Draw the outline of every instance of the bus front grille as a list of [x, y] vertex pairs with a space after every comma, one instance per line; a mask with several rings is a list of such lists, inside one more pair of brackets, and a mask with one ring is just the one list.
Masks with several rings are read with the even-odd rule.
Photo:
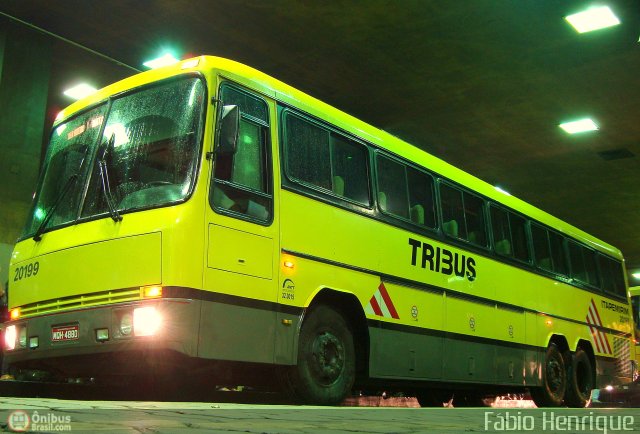
[[113, 303], [117, 303], [140, 300], [143, 296], [141, 288], [126, 288], [124, 289], [112, 290], [94, 293], [78, 295], [67, 297], [52, 299], [25, 305], [20, 307], [20, 318], [74, 309], [98, 306]]

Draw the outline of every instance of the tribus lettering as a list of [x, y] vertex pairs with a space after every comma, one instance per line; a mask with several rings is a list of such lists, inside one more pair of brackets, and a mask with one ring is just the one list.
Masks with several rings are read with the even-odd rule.
[[454, 274], [459, 277], [465, 277], [471, 282], [476, 279], [476, 263], [473, 258], [439, 247], [435, 247], [430, 244], [421, 242], [421, 241], [409, 238], [409, 243], [412, 248], [411, 265], [416, 267], [419, 263], [425, 270], [428, 265], [429, 270], [442, 273], [446, 275], [450, 275]]

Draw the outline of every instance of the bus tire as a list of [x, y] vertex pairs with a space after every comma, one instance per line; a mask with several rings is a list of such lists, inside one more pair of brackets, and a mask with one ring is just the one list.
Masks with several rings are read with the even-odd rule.
[[594, 374], [591, 361], [587, 353], [583, 349], [578, 348], [572, 359], [571, 363], [568, 370], [568, 384], [565, 399], [566, 406], [580, 408], [584, 408], [587, 404], [590, 398], [591, 391], [594, 387]]
[[355, 352], [352, 333], [344, 317], [327, 305], [320, 305], [311, 310], [303, 323], [299, 338], [297, 364], [285, 371], [285, 387], [292, 397], [298, 402], [306, 404], [325, 405], [336, 405], [343, 401], [351, 391], [355, 378]]
[[564, 357], [558, 348], [554, 343], [550, 343], [546, 351], [544, 361], [542, 368], [542, 386], [530, 389], [531, 395], [537, 407], [558, 407], [562, 405], [564, 400], [567, 387], [567, 371]]

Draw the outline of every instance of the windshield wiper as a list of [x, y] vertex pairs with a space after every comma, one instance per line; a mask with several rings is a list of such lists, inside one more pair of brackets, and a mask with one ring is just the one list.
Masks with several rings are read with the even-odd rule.
[[67, 180], [62, 190], [56, 200], [47, 212], [45, 218], [40, 225], [32, 238], [37, 242], [43, 238], [41, 236], [59, 204], [60, 204], [79, 176], [78, 174], [72, 174]]
[[107, 170], [106, 156], [108, 152], [113, 146], [115, 142], [115, 134], [112, 134], [105, 146], [104, 150], [99, 159], [98, 163], [102, 185], [102, 191], [109, 209], [109, 213], [114, 222], [122, 221], [122, 217], [114, 205], [109, 182], [108, 169]]

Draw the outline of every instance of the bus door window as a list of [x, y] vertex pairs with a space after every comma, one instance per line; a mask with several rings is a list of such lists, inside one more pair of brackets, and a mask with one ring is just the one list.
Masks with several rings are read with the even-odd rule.
[[269, 138], [268, 109], [264, 101], [254, 96], [227, 85], [223, 85], [220, 92], [223, 103], [227, 105], [238, 105], [241, 115], [237, 151], [232, 154], [216, 154], [214, 164], [214, 174], [211, 191], [211, 201], [215, 209], [223, 213], [228, 213], [241, 218], [263, 222], [271, 221], [272, 207], [271, 168], [269, 146]]

